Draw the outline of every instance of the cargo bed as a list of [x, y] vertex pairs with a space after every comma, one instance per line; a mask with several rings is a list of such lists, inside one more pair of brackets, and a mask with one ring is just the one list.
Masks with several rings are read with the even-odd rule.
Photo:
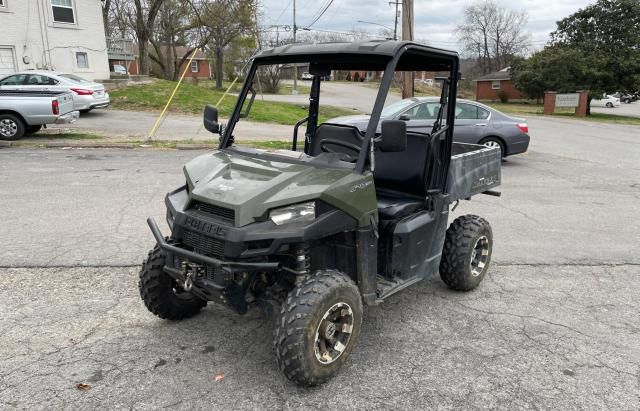
[[451, 197], [451, 201], [470, 198], [474, 195], [493, 189], [501, 184], [501, 165], [502, 163], [501, 152], [499, 148], [489, 148], [481, 145], [458, 143], [452, 143], [452, 155], [450, 164], [447, 191]]

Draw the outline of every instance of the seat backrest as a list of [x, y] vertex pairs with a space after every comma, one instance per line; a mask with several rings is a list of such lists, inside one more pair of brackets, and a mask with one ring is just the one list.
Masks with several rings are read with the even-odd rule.
[[310, 149], [308, 154], [312, 156], [316, 156], [324, 152], [344, 153], [357, 158], [360, 151], [364, 137], [357, 127], [349, 125], [344, 125], [327, 123], [323, 123], [317, 129], [315, 135], [312, 139]]
[[407, 150], [403, 152], [384, 152], [376, 151], [374, 177], [376, 188], [380, 188], [409, 194], [421, 197], [426, 196], [427, 192], [428, 165], [429, 151], [431, 137], [426, 134], [409, 132], [407, 135]]

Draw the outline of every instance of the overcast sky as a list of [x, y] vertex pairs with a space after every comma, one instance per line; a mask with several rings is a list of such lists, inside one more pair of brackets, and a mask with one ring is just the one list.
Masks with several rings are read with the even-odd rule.
[[[457, 50], [458, 46], [454, 32], [455, 27], [462, 21], [464, 7], [473, 2], [469, 0], [414, 0], [415, 14], [415, 38], [421, 40], [426, 40], [430, 45]], [[319, 21], [312, 26], [314, 29], [336, 31], [367, 30], [373, 35], [380, 35], [380, 28], [373, 25], [358, 23], [358, 19], [394, 27], [394, 7], [388, 4], [388, 0], [335, 0]], [[501, 6], [518, 10], [527, 10], [529, 17], [527, 28], [531, 35], [533, 48], [541, 48], [549, 38], [549, 33], [554, 30], [556, 21], [593, 2], [588, 0], [497, 0]], [[261, 0], [264, 25], [278, 24], [283, 25], [292, 25], [292, 0]], [[297, 0], [298, 26], [306, 26], [310, 23], [326, 0]]]

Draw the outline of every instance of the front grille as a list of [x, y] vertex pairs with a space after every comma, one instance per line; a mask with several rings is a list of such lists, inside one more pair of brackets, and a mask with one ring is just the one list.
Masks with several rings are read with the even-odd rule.
[[235, 221], [235, 210], [210, 204], [204, 203], [197, 201], [192, 202], [192, 208], [204, 213], [208, 214], [227, 220], [231, 221]]
[[224, 241], [208, 237], [204, 235], [191, 231], [184, 231], [182, 240], [183, 244], [193, 248], [198, 252], [210, 256], [219, 257], [223, 257], [225, 244]]

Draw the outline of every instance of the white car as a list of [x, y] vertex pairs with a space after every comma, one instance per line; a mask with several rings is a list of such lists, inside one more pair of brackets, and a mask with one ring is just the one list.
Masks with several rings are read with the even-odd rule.
[[58, 91], [69, 91], [73, 93], [74, 101], [74, 109], [83, 113], [96, 109], [107, 108], [110, 104], [110, 99], [109, 95], [106, 91], [104, 85], [86, 80], [73, 74], [60, 72], [37, 70], [31, 70], [10, 75], [0, 79], [0, 90], [35, 90]]
[[304, 72], [303, 74], [302, 72], [301, 79], [304, 80], [313, 80], [313, 75], [308, 72]]
[[619, 107], [621, 104], [620, 99], [611, 95], [604, 95], [599, 99], [592, 99], [591, 104], [592, 107], [605, 107], [610, 108]]
[[122, 65], [117, 65], [117, 64], [113, 66], [113, 73], [123, 75], [127, 75], [128, 73], [126, 68]]

